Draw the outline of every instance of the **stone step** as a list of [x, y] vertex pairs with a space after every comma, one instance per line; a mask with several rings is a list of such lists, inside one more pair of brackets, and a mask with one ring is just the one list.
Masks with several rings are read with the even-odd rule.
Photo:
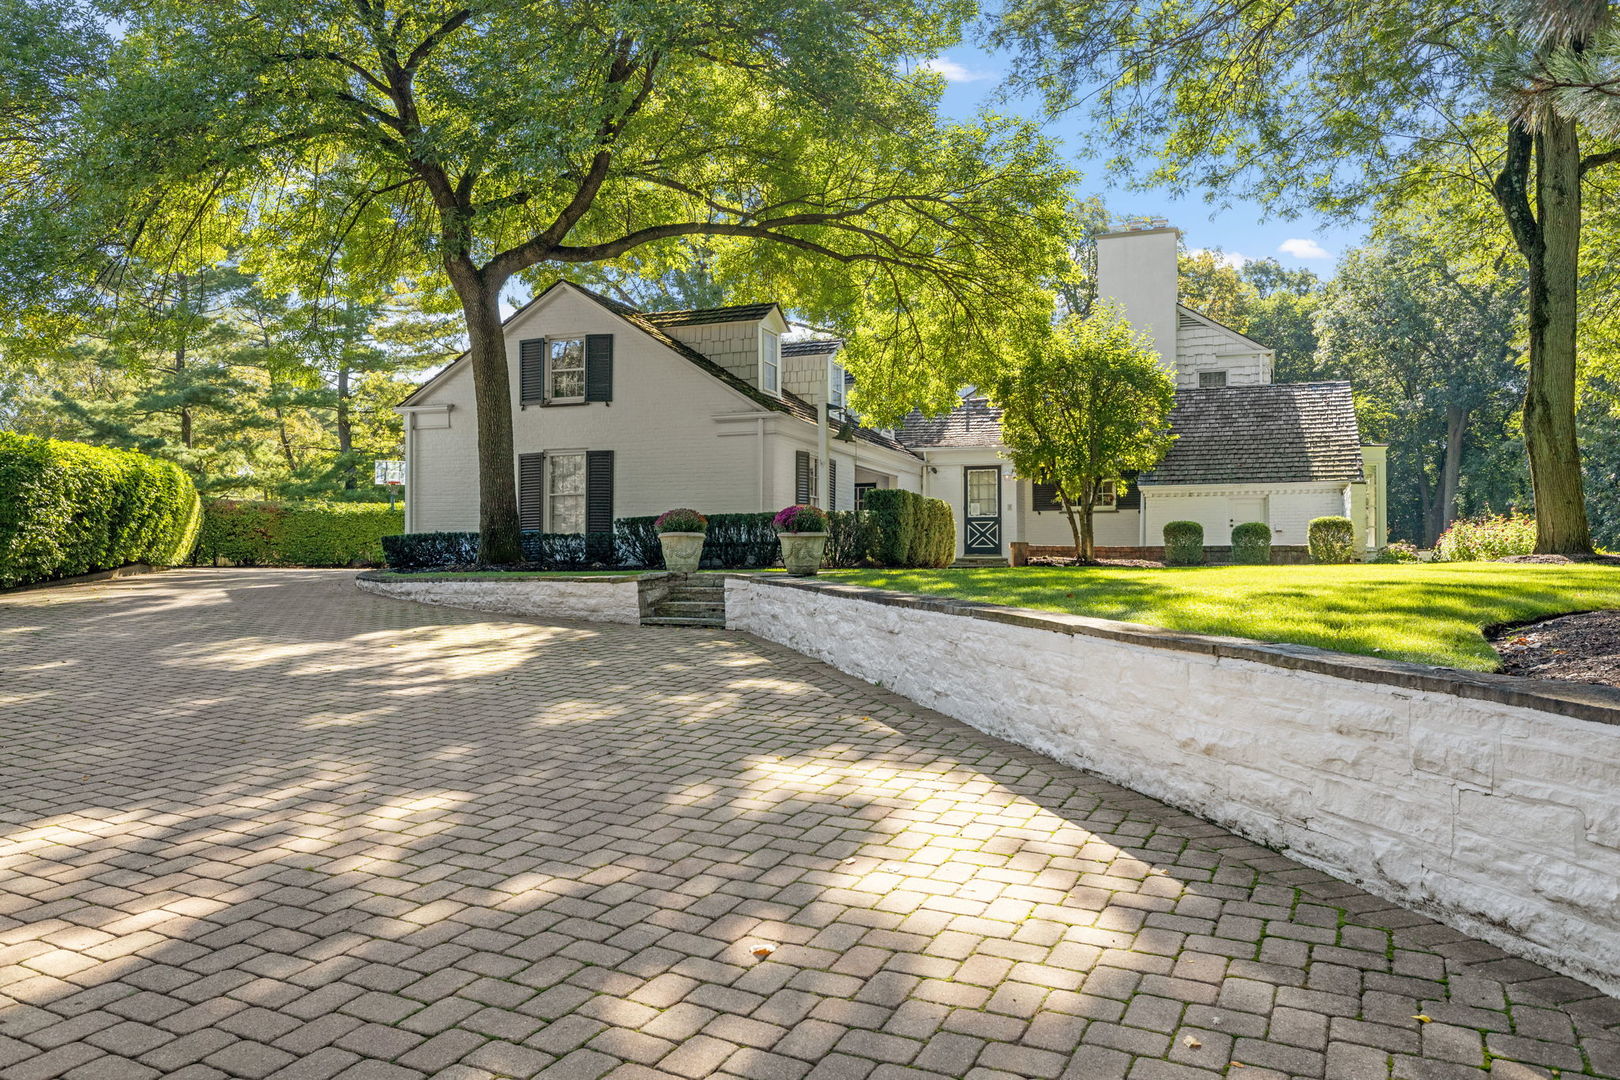
[[724, 603], [705, 600], [673, 599], [666, 599], [655, 604], [655, 613], [659, 616], [704, 617], [718, 617], [723, 619], [725, 612]]
[[1007, 559], [1003, 557], [963, 557], [952, 563], [950, 568], [983, 568], [1006, 567], [1010, 565]]
[[724, 628], [724, 618], [674, 617], [655, 615], [643, 619], [640, 625], [649, 626], [684, 627]]

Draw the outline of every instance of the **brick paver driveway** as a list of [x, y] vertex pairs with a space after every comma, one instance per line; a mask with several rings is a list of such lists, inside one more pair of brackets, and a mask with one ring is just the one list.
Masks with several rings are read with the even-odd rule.
[[972, 731], [788, 652], [735, 634], [515, 621], [364, 596], [338, 572], [202, 571], [0, 596], [0, 1078], [239, 1077], [474, 1080], [491, 1077], [993, 1078], [1411, 1078], [1620, 1075], [1620, 1005], [1155, 802]]

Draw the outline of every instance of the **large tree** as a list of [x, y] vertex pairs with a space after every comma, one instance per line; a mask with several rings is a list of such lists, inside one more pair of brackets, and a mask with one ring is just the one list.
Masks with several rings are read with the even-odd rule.
[[1174, 381], [1161, 360], [1114, 307], [1098, 305], [1087, 316], [1069, 315], [1048, 332], [1029, 341], [987, 387], [992, 401], [1002, 409], [1002, 435], [1015, 470], [1021, 475], [1053, 486], [1073, 534], [1078, 562], [1095, 562], [1093, 512], [1107, 484], [1122, 494], [1127, 474], [1152, 468], [1174, 441], [1167, 428], [1175, 396]]
[[269, 267], [308, 294], [321, 293], [332, 270], [381, 290], [395, 280], [437, 271], [463, 313], [477, 405], [482, 562], [520, 559], [502, 293], [516, 276], [537, 282], [567, 269], [612, 264], [657, 278], [689, 262], [697, 241], [727, 293], [777, 298], [812, 320], [855, 330], [847, 355], [870, 417], [898, 416], [913, 405], [941, 408], [999, 352], [1012, 323], [1044, 317], [1064, 247], [1066, 173], [1031, 123], [990, 118], [952, 127], [936, 116], [941, 80], [917, 62], [954, 43], [973, 6], [965, 0], [762, 0], [742, 5], [703, 0], [651, 4], [634, 0], [155, 0], [109, 6], [121, 24], [102, 76], [81, 81], [70, 97], [73, 136], [41, 151], [39, 195], [10, 216], [52, 236], [29, 252], [60, 249], [113, 264], [130, 255], [180, 266], [229, 245], [251, 269]]
[[1611, 30], [1609, 0], [1029, 0], [1007, 0], [999, 41], [1021, 51], [1019, 81], [1045, 92], [1054, 110], [1091, 102], [1120, 166], [1157, 161], [1145, 179], [1224, 198], [1241, 194], [1285, 211], [1350, 212], [1377, 201], [1398, 201], [1428, 186], [1458, 181], [1458, 146], [1479, 147], [1481, 124], [1494, 131], [1493, 147], [1464, 165], [1465, 181], [1487, 173], [1503, 227], [1510, 231], [1528, 267], [1526, 310], [1529, 355], [1524, 425], [1536, 496], [1539, 552], [1581, 553], [1591, 550], [1575, 428], [1577, 302], [1582, 192], [1601, 170], [1620, 160], [1611, 120], [1617, 102], [1607, 78], [1620, 46]]

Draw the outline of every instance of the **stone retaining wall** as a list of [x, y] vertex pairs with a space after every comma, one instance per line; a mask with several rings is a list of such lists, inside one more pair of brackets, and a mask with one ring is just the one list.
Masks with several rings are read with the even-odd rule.
[[636, 624], [668, 590], [668, 574], [659, 572], [619, 578], [597, 576], [526, 578], [516, 575], [507, 579], [458, 579], [452, 575], [408, 575], [377, 572], [360, 573], [355, 584], [364, 591], [417, 602], [505, 614]]
[[1498, 945], [1620, 995], [1620, 691], [1405, 664], [1314, 649], [1188, 634], [1066, 615], [759, 575], [728, 578], [728, 626], [786, 645], [974, 726], [1174, 804]]

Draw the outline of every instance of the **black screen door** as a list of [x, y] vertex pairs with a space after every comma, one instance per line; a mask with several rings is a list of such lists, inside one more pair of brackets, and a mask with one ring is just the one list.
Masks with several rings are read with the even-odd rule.
[[970, 555], [1000, 555], [1001, 548], [1000, 467], [970, 467], [965, 469], [965, 526], [964, 553]]

